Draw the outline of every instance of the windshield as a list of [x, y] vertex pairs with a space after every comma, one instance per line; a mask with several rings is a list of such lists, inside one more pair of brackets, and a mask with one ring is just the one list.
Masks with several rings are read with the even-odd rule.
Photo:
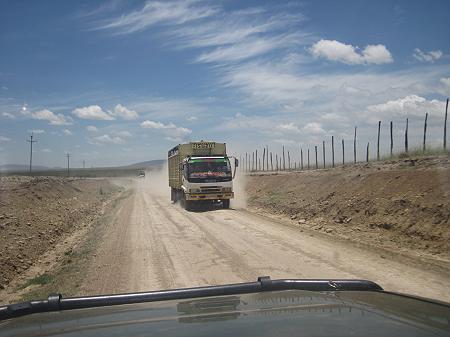
[[274, 279], [363, 279], [373, 281], [387, 290], [450, 302], [450, 137], [449, 122], [450, 72], [450, 0], [342, 0], [116, 0], [38, 1], [0, 0], [0, 304], [45, 298], [53, 292], [67, 297], [122, 293], [249, 282], [266, 275]]
[[193, 159], [188, 162], [188, 173], [189, 181], [195, 182], [212, 181], [230, 181], [232, 176], [230, 161], [226, 158], [220, 159]]

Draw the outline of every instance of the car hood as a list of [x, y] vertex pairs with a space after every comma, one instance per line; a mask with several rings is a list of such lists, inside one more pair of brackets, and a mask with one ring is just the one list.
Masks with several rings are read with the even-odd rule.
[[403, 296], [381, 292], [360, 291], [342, 292], [316, 292], [296, 290], [285, 290], [251, 294], [199, 298], [191, 300], [175, 300], [82, 309], [33, 314], [0, 322], [0, 336], [187, 336], [292, 336], [296, 335], [309, 336], [389, 336], [450, 336], [450, 310], [447, 306]]

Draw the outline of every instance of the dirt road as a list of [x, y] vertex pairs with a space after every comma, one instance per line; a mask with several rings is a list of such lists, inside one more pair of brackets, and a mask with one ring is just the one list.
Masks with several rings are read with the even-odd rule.
[[361, 278], [375, 281], [387, 290], [404, 292], [449, 301], [450, 275], [432, 270], [422, 265], [413, 265], [393, 260], [371, 251], [305, 231], [241, 210], [211, 210], [207, 212], [188, 212], [170, 203], [168, 196], [154, 193], [150, 185], [137, 181], [129, 188], [133, 191], [117, 207], [109, 223], [82, 288], [84, 294], [113, 293], [220, 284], [255, 280], [259, 275], [269, 275], [273, 278]]

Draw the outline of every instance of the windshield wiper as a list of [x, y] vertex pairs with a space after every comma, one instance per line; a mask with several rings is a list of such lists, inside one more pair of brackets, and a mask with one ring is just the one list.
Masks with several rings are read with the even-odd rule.
[[159, 301], [183, 299], [216, 296], [232, 295], [270, 291], [294, 290], [317, 291], [384, 291], [379, 285], [371, 281], [363, 280], [327, 280], [321, 279], [317, 280], [285, 279], [271, 280], [269, 276], [259, 277], [257, 282], [240, 283], [236, 284], [190, 288], [145, 292], [81, 297], [63, 298], [61, 294], [52, 294], [45, 300], [38, 300], [18, 303], [0, 307], [0, 320], [18, 317], [30, 314], [57, 311], [96, 307], [128, 304]]

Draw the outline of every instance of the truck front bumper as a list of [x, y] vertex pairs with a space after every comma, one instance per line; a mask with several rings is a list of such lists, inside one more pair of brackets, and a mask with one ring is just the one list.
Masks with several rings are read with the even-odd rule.
[[226, 192], [222, 193], [194, 193], [186, 194], [186, 200], [219, 200], [230, 199], [234, 198], [234, 192]]

